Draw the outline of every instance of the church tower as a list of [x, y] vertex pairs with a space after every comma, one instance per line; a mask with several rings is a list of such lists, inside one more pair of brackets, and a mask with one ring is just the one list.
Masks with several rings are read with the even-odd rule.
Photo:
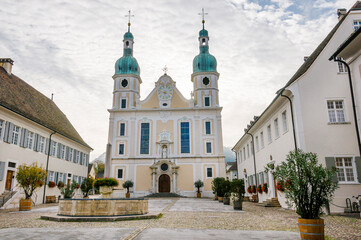
[[194, 58], [193, 63], [193, 74], [191, 75], [191, 79], [193, 83], [193, 91], [194, 97], [195, 107], [219, 107], [218, 88], [218, 82], [219, 74], [217, 71], [217, 63], [216, 58], [209, 53], [209, 40], [208, 31], [204, 27], [204, 10], [203, 12], [203, 21], [202, 19], [203, 29], [199, 33], [199, 45], [200, 53]]
[[114, 81], [113, 98], [113, 109], [118, 110], [123, 110], [135, 109], [139, 105], [140, 91], [140, 85], [142, 82], [140, 76], [140, 69], [137, 60], [133, 56], [133, 51], [134, 39], [133, 35], [130, 31], [130, 20], [128, 26], [128, 31], [124, 34], [123, 45], [123, 56], [115, 62], [115, 73], [113, 77]]

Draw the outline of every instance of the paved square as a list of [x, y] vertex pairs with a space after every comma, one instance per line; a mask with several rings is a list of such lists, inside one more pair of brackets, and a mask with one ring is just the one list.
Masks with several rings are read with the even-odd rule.
[[187, 198], [181, 198], [168, 210], [171, 212], [243, 212], [241, 211], [237, 211], [233, 209], [233, 206], [227, 205], [211, 199], [207, 199]]

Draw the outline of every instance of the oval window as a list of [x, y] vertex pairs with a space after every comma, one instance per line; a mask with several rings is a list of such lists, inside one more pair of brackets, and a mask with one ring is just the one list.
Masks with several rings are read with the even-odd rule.
[[203, 79], [203, 83], [204, 85], [208, 85], [210, 82], [208, 77], [204, 77]]
[[164, 162], [161, 166], [161, 170], [163, 171], [167, 171], [168, 169], [168, 165], [165, 163]]
[[125, 79], [123, 79], [121, 83], [121, 84], [123, 88], [127, 87], [128, 83], [129, 82]]
[[163, 106], [167, 106], [167, 103], [163, 103]]

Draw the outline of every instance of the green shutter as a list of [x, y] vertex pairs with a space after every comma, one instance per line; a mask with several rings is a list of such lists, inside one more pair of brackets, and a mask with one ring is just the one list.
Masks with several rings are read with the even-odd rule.
[[0, 164], [0, 180], [1, 182], [4, 178], [5, 164], [6, 163], [1, 161]]
[[[335, 170], [336, 168], [335, 158], [333, 157], [326, 157], [325, 160], [327, 169], [331, 170]], [[335, 175], [333, 179], [334, 182], [338, 182], [337, 176]]]
[[361, 158], [359, 157], [355, 157], [356, 168], [358, 180], [359, 183], [361, 183]]

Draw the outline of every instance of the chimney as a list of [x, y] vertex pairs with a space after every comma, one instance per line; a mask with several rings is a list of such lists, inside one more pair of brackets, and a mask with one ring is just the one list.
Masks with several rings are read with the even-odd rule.
[[12, 67], [14, 61], [12, 59], [8, 58], [0, 58], [0, 66], [4, 68], [6, 70], [9, 75], [11, 75]]
[[338, 9], [337, 12], [339, 22], [345, 15], [346, 15], [347, 11], [345, 8], [341, 8], [343, 9]]

